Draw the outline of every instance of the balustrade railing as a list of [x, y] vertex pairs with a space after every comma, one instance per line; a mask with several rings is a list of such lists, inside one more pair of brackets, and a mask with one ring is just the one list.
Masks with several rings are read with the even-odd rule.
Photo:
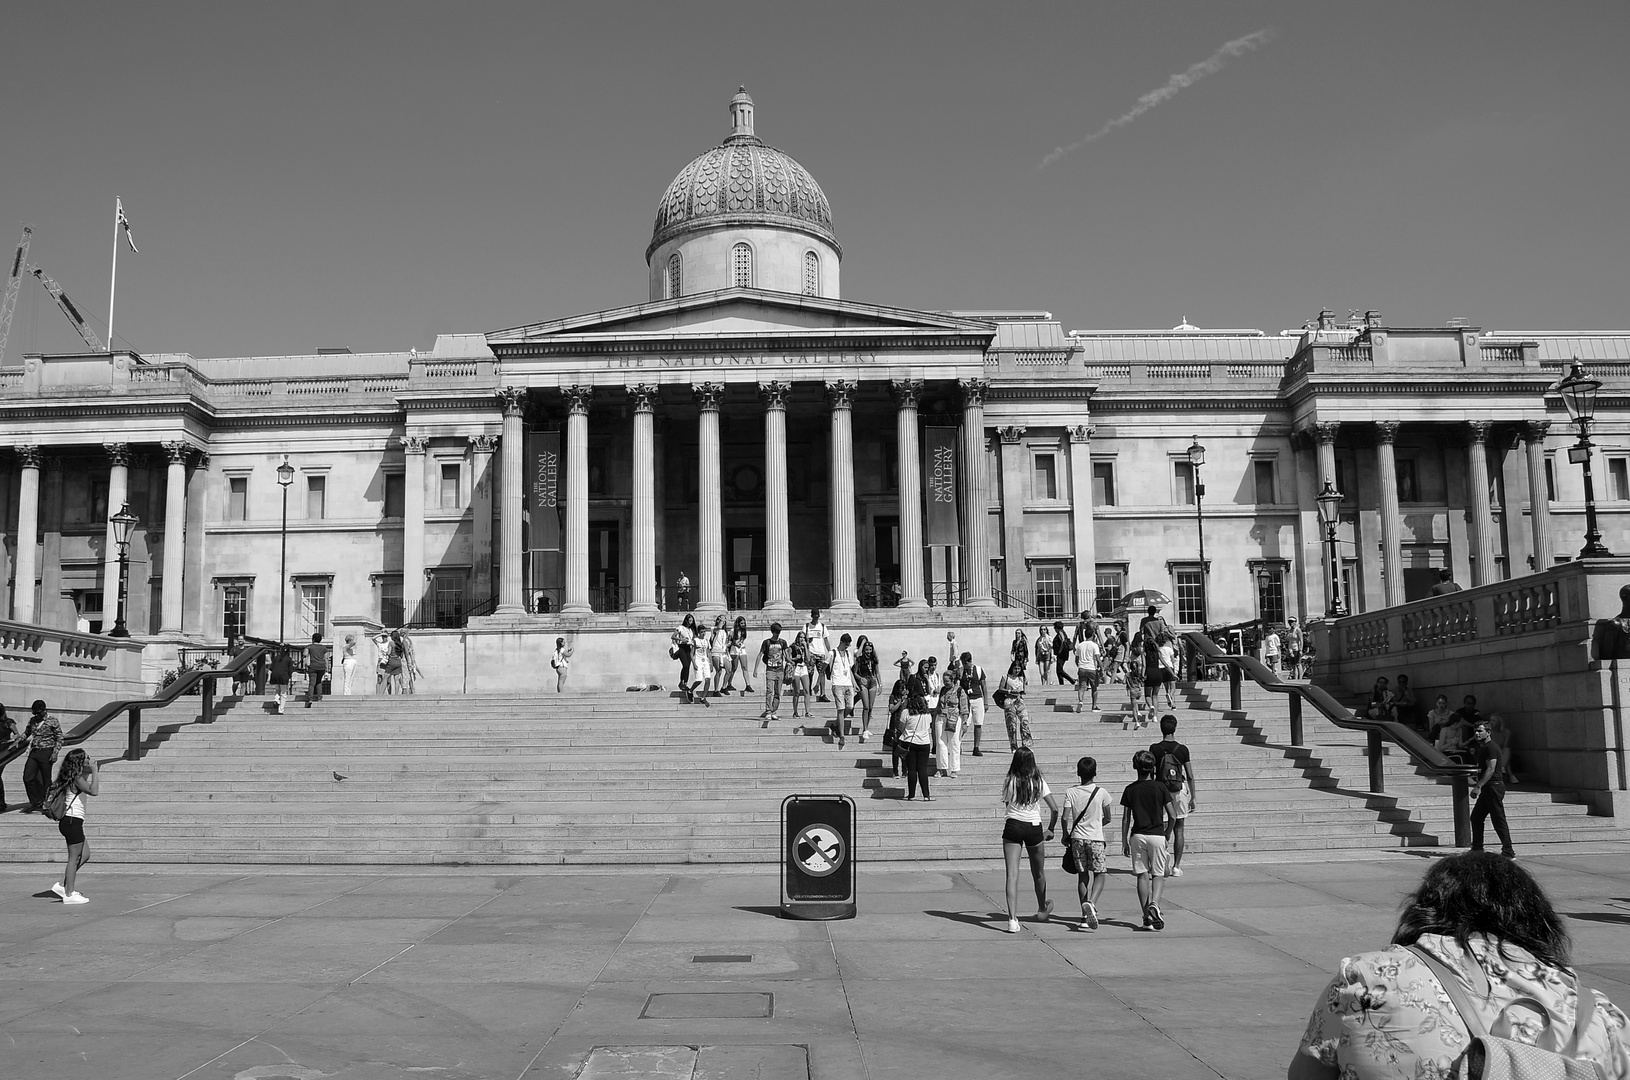
[[1521, 584], [1497, 593], [1494, 598], [1495, 626], [1496, 635], [1522, 634], [1554, 628], [1562, 623], [1562, 615], [1557, 586], [1555, 580], [1546, 580], [1528, 584]]
[[1443, 602], [1402, 613], [1402, 642], [1405, 650], [1457, 643], [1476, 639], [1478, 630], [1475, 606], [1472, 601], [1460, 598], [1462, 594], [1456, 593]]

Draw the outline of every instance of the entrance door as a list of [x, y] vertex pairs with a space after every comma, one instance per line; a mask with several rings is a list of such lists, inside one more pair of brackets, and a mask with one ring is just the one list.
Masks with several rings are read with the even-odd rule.
[[591, 521], [588, 530], [588, 558], [590, 606], [595, 612], [615, 612], [623, 609], [619, 578], [620, 556], [620, 526], [618, 521]]
[[868, 606], [896, 606], [898, 599], [895, 587], [899, 583], [901, 570], [899, 520], [898, 516], [875, 516], [873, 520], [875, 554], [872, 581], [862, 587], [863, 602]]
[[763, 607], [767, 556], [764, 530], [751, 528], [732, 528], [725, 531], [725, 556], [724, 579], [727, 603], [732, 610], [757, 610]]

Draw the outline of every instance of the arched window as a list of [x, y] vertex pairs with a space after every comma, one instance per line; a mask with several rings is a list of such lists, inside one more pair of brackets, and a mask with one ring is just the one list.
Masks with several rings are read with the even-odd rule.
[[803, 279], [803, 295], [821, 296], [820, 263], [817, 253], [813, 251], [806, 251], [804, 256]]
[[751, 247], [746, 243], [737, 243], [733, 248], [732, 254], [733, 286], [740, 288], [754, 288], [753, 271], [753, 253]]
[[682, 294], [682, 264], [680, 254], [676, 252], [669, 257], [667, 268], [667, 292], [668, 298], [679, 298]]

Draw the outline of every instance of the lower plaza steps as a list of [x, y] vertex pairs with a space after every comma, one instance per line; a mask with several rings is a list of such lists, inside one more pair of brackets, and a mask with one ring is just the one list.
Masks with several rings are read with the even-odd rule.
[[[91, 801], [87, 835], [99, 861], [140, 863], [529, 864], [768, 862], [778, 858], [780, 804], [791, 793], [843, 793], [856, 800], [858, 856], [869, 861], [955, 860], [995, 856], [1002, 812], [998, 794], [1009, 758], [1000, 710], [990, 709], [984, 757], [973, 758], [966, 738], [961, 777], [933, 780], [933, 802], [905, 802], [905, 780], [889, 777], [889, 754], [877, 737], [839, 749], [824, 728], [832, 708], [817, 702], [814, 721], [794, 720], [785, 697], [779, 722], [760, 721], [760, 696], [716, 698], [711, 708], [685, 704], [669, 693], [540, 694], [530, 697], [481, 696], [340, 697], [275, 715], [267, 698], [227, 698], [209, 724], [154, 715], [141, 763], [118, 761], [110, 727], [91, 746], [103, 766], [103, 794]], [[1243, 713], [1229, 713], [1226, 682], [1180, 688], [1178, 738], [1192, 748], [1201, 806], [1188, 827], [1189, 852], [1277, 852], [1449, 845], [1453, 834], [1448, 788], [1414, 772], [1401, 755], [1389, 758], [1386, 795], [1367, 794], [1362, 736], [1307, 717], [1307, 748], [1290, 748], [1286, 699], [1246, 684]], [[1124, 730], [1126, 690], [1105, 687], [1100, 713], [1075, 714], [1073, 689], [1031, 687], [1031, 718], [1038, 760], [1055, 791], [1074, 783], [1074, 761], [1088, 752], [1100, 760], [1099, 781], [1116, 793], [1132, 778], [1130, 756], [1158, 738], [1158, 729]], [[1624, 839], [1626, 831], [1563, 797], [1518, 789], [1507, 797], [1508, 812], [1519, 843]], [[0, 858], [11, 861], [56, 860], [62, 851], [57, 830], [44, 817], [12, 813], [0, 820], [8, 835]]]

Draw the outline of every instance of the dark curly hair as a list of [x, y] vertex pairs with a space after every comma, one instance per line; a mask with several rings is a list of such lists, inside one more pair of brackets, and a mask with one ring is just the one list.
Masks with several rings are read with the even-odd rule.
[[1466, 950], [1472, 935], [1482, 935], [1498, 943], [1501, 956], [1511, 960], [1504, 948], [1508, 945], [1521, 947], [1542, 962], [1558, 968], [1567, 968], [1571, 944], [1567, 930], [1538, 881], [1510, 859], [1487, 852], [1469, 851], [1441, 860], [1428, 870], [1419, 887], [1405, 900], [1393, 944], [1409, 946], [1428, 933], [1452, 937]]

